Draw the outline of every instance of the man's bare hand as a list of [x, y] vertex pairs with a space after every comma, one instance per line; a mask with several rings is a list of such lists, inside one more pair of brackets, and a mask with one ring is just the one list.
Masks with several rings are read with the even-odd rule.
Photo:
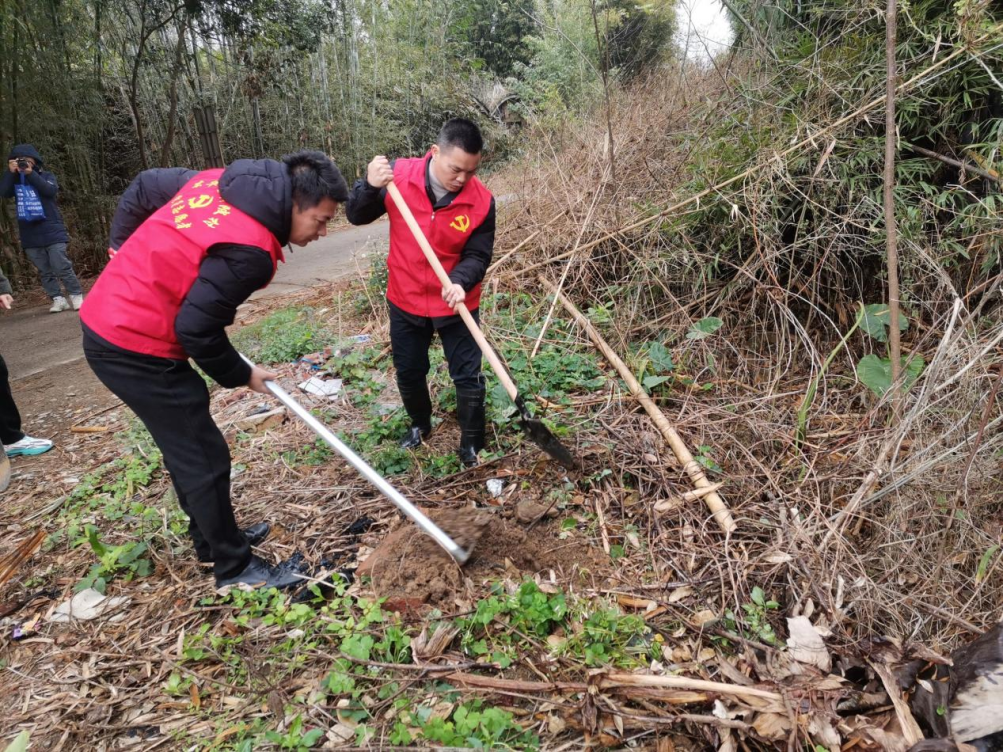
[[13, 160], [8, 160], [8, 168], [11, 173], [18, 173], [17, 161], [12, 159]]
[[277, 380], [278, 376], [274, 373], [261, 368], [253, 365], [250, 377], [247, 387], [258, 393], [266, 394], [270, 393], [264, 382]]
[[367, 175], [366, 180], [369, 185], [375, 188], [385, 188], [393, 179], [393, 172], [387, 158], [383, 155], [374, 157], [367, 167]]
[[8, 294], [2, 294], [0, 297], [0, 307], [6, 310], [10, 310], [13, 303], [13, 299], [12, 295]]
[[442, 299], [448, 304], [451, 309], [455, 309], [458, 304], [464, 302], [466, 294], [462, 286], [458, 284], [451, 284], [448, 288], [444, 288], [442, 294]]

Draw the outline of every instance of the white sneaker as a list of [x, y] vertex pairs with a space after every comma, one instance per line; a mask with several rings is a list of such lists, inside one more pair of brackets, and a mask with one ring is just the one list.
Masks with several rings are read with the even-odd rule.
[[53, 448], [53, 442], [49, 440], [36, 438], [26, 435], [16, 443], [5, 445], [5, 452], [8, 457], [39, 455], [48, 451]]
[[70, 300], [73, 310], [79, 310], [81, 307], [85, 297], [81, 294], [77, 295], [70, 295]]
[[71, 307], [68, 301], [62, 296], [56, 296], [53, 300], [49, 312], [52, 313], [58, 313], [64, 311], [70, 310]]

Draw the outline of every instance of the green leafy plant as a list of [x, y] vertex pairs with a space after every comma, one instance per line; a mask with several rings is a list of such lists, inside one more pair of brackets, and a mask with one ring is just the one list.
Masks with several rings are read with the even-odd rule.
[[600, 608], [581, 615], [581, 631], [575, 631], [561, 649], [562, 655], [571, 655], [583, 659], [586, 665], [594, 667], [613, 665], [626, 668], [647, 664], [649, 660], [657, 658], [660, 651], [654, 641], [652, 633], [640, 616], [627, 615], [614, 608]]
[[[657, 341], [649, 344], [645, 351], [647, 360], [641, 373], [641, 382], [645, 389], [649, 391], [666, 382], [671, 380], [675, 366], [670, 353], [662, 343]], [[650, 369], [651, 373], [646, 373]]]
[[[888, 330], [890, 326], [890, 310], [887, 304], [869, 304], [862, 307], [862, 317], [860, 323], [861, 329], [878, 342], [886, 343], [889, 339]], [[898, 329], [903, 332], [908, 329], [908, 319], [902, 311], [898, 318]]]
[[[872, 354], [863, 357], [857, 365], [857, 373], [860, 381], [878, 397], [884, 396], [892, 387], [892, 372], [890, 359]], [[918, 379], [925, 367], [925, 361], [921, 355], [915, 354], [909, 358], [903, 357], [901, 361], [900, 376], [903, 390], [908, 390]]]
[[546, 594], [533, 581], [525, 581], [515, 593], [507, 596], [496, 587], [496, 594], [478, 601], [471, 616], [459, 619], [456, 623], [461, 632], [461, 647], [472, 656], [489, 660], [505, 667], [510, 666], [515, 659], [520, 638], [509, 631], [492, 627], [496, 621], [502, 619], [515, 630], [531, 637], [546, 638], [556, 626], [562, 623], [567, 611], [567, 603], [563, 593]]
[[[857, 363], [857, 374], [860, 381], [878, 397], [882, 397], [892, 388], [892, 364], [890, 358], [868, 353]], [[888, 342], [888, 329], [890, 329], [890, 314], [888, 306], [883, 304], [863, 305], [862, 316], [857, 318], [861, 328], [870, 336], [877, 341], [884, 343]], [[901, 359], [900, 377], [903, 390], [908, 390], [919, 377], [925, 367], [925, 362], [922, 356], [916, 353], [910, 357]], [[908, 329], [908, 319], [904, 312], [900, 312], [897, 325], [902, 332]]]
[[98, 529], [89, 524], [86, 529], [86, 539], [94, 553], [98, 556], [99, 562], [93, 566], [86, 577], [75, 585], [74, 590], [78, 592], [91, 587], [101, 593], [105, 592], [107, 582], [122, 574], [126, 580], [149, 575], [152, 570], [151, 561], [141, 557], [147, 550], [148, 544], [144, 542], [131, 542], [112, 547], [107, 546], [101, 543]]
[[284, 734], [276, 731], [269, 731], [265, 733], [266, 740], [277, 745], [280, 750], [292, 750], [296, 752], [304, 752], [314, 747], [324, 736], [324, 730], [320, 728], [306, 730], [301, 715], [297, 715], [291, 720]]
[[760, 640], [766, 644], [779, 646], [783, 643], [777, 637], [769, 620], [770, 612], [779, 610], [780, 606], [776, 600], [767, 599], [765, 592], [757, 586], [752, 589], [750, 596], [751, 601], [741, 605], [744, 615], [740, 620], [731, 609], [725, 612], [725, 625], [731, 630], [737, 633], [744, 634], [751, 638]]
[[713, 448], [707, 445], [699, 445], [697, 448], [697, 455], [693, 457], [695, 461], [707, 470], [719, 474], [723, 472], [719, 464], [713, 459], [712, 454]]
[[[485, 705], [481, 700], [474, 700], [458, 706], [447, 718], [431, 717], [432, 707], [420, 708], [412, 714], [412, 721], [420, 729], [417, 738], [451, 747], [461, 747], [479, 749], [535, 749], [539, 747], [539, 738], [530, 731], [524, 730], [514, 719], [513, 713]], [[412, 743], [415, 739], [404, 724], [398, 723], [394, 728], [391, 743], [405, 745]]]
[[190, 687], [193, 683], [192, 679], [177, 672], [172, 672], [161, 686], [168, 695], [179, 697], [189, 695]]
[[691, 340], [699, 340], [707, 338], [719, 330], [724, 324], [723, 320], [717, 317], [711, 316], [703, 318], [691, 325], [685, 337]]

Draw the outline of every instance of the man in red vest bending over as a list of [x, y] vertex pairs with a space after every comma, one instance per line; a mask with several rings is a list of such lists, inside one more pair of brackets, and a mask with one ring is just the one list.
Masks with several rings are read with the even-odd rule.
[[191, 357], [204, 372], [226, 388], [245, 386], [266, 394], [264, 383], [275, 375], [244, 363], [229, 341], [224, 328], [233, 323], [237, 307], [255, 291], [270, 283], [287, 242], [301, 246], [326, 235], [327, 224], [347, 197], [347, 185], [337, 167], [321, 152], [302, 151], [276, 160], [238, 160], [227, 168], [197, 172], [180, 168], [148, 170], [137, 176], [120, 201], [112, 223], [110, 260], [80, 310], [85, 356], [98, 378], [139, 416], [162, 452], [181, 506], [190, 519], [189, 531], [199, 560], [213, 563], [217, 586], [239, 584], [287, 587], [301, 581], [292, 567], [273, 566], [251, 553], [251, 546], [263, 540], [269, 530], [266, 522], [241, 531], [236, 524], [230, 498], [230, 457], [228, 445], [211, 417], [206, 383], [187, 361]]
[[[445, 122], [435, 143], [424, 157], [390, 161], [377, 155], [368, 166], [367, 177], [356, 182], [346, 206], [346, 217], [354, 224], [367, 224], [387, 212], [390, 218], [389, 278], [387, 292], [392, 350], [399, 391], [412, 424], [400, 445], [405, 448], [416, 448], [431, 430], [432, 407], [426, 379], [430, 367], [428, 352], [434, 333], [439, 334], [457, 395], [457, 418], [461, 429], [459, 457], [467, 467], [476, 465], [478, 452], [485, 446], [485, 392], [479, 347], [458, 315], [453, 312], [456, 304], [464, 301], [477, 321], [482, 280], [492, 258], [495, 228], [495, 206], [493, 196], [475, 175], [480, 163], [483, 140], [477, 125], [459, 117]], [[445, 291], [384, 186], [394, 181], [454, 284]]]

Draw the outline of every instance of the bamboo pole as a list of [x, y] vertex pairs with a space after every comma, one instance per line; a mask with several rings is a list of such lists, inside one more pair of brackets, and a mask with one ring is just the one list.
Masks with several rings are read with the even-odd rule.
[[896, 56], [897, 0], [886, 0], [886, 86], [885, 151], [883, 195], [886, 236], [886, 260], [888, 280], [889, 326], [889, 353], [891, 364], [891, 400], [893, 420], [897, 421], [901, 411], [900, 386], [901, 352], [899, 322], [900, 293], [899, 288], [897, 230], [894, 199], [896, 151], [897, 147], [897, 131], [895, 119], [896, 93]]
[[[678, 433], [642, 387], [623, 361], [602, 337], [587, 318], [560, 292], [548, 280], [541, 276], [538, 281], [557, 298], [575, 319], [618, 372], [625, 382], [634, 397], [643, 407], [661, 433], [697, 489], [708, 488], [712, 485]], [[733, 533], [737, 527], [730, 510], [717, 492], [712, 490], [703, 496], [704, 500], [719, 526], [727, 533]]]

